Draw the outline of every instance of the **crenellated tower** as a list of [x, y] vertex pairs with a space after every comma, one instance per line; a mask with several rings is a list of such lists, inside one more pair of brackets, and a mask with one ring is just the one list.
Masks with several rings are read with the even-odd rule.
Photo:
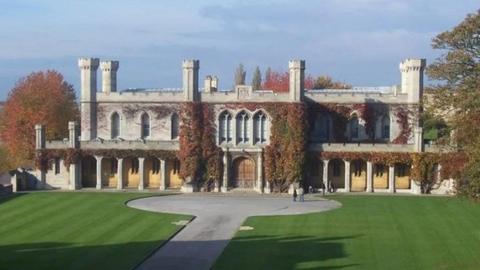
[[81, 96], [80, 100], [81, 120], [81, 141], [87, 141], [96, 138], [96, 103], [97, 81], [97, 71], [99, 64], [99, 58], [80, 58], [78, 61], [78, 65], [80, 70], [81, 78]]

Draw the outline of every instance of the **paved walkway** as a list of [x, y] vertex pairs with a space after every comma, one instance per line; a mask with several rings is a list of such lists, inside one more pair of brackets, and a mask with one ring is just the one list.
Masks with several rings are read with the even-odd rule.
[[194, 269], [198, 270], [209, 269], [248, 216], [269, 215], [290, 215], [325, 211], [342, 206], [338, 202], [327, 200], [307, 200], [302, 203], [292, 202], [290, 197], [282, 197], [255, 195], [243, 195], [231, 194], [225, 195], [183, 194], [180, 195], [151, 197], [130, 201], [127, 206], [150, 211], [186, 214], [197, 216], [194, 220], [143, 263], [138, 269], [180, 269], [185, 270]]

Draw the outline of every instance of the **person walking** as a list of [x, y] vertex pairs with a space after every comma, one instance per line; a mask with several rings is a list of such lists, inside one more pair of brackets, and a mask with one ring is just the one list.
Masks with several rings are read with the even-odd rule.
[[297, 195], [297, 191], [295, 188], [293, 191], [293, 201], [296, 202]]
[[298, 193], [299, 199], [300, 202], [304, 202], [304, 192], [303, 187], [300, 186], [298, 189]]

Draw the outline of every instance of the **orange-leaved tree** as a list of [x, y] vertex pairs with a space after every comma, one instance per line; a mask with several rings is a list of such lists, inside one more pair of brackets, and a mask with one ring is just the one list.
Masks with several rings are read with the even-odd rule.
[[[285, 72], [273, 71], [268, 67], [265, 74], [265, 79], [261, 88], [267, 90], [272, 90], [275, 92], [289, 92], [289, 72]], [[304, 85], [305, 89], [312, 89], [314, 85], [314, 80], [312, 76], [306, 74]]]
[[60, 139], [68, 136], [68, 121], [77, 120], [79, 113], [73, 86], [64, 80], [64, 77], [57, 71], [49, 70], [47, 71], [34, 72], [27, 76], [20, 79], [9, 93], [1, 118], [0, 135], [2, 140], [6, 147], [15, 166], [23, 165], [32, 160], [34, 156], [35, 138], [34, 124], [39, 124], [46, 125], [46, 139]]

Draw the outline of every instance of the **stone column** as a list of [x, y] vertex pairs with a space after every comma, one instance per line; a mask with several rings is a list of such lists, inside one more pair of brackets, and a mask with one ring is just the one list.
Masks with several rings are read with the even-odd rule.
[[344, 160], [345, 168], [344, 167], [345, 182], [345, 186], [344, 191], [346, 192], [350, 192], [351, 180], [350, 165], [350, 161], [346, 160]]
[[263, 155], [263, 151], [259, 153], [257, 157], [257, 179], [256, 188], [259, 193], [263, 193]]
[[249, 130], [250, 144], [253, 146], [255, 143], [255, 138], [254, 140], [255, 135], [254, 130], [254, 121], [253, 114], [252, 116], [249, 123]]
[[101, 156], [95, 156], [96, 160], [96, 189], [99, 190], [102, 188], [102, 161], [103, 157]]
[[164, 190], [166, 190], [166, 175], [167, 177], [166, 170], [166, 161], [162, 159], [160, 159], [160, 184], [159, 189], [163, 191]]
[[139, 162], [139, 174], [140, 172], [139, 179], [139, 184], [138, 189], [140, 190], [144, 190], [145, 174], [145, 159], [144, 157], [140, 157], [138, 158]]
[[227, 192], [228, 190], [228, 185], [229, 167], [229, 162], [228, 153], [228, 149], [224, 152], [223, 161], [223, 183], [221, 188], [221, 192]]
[[117, 61], [102, 61], [101, 60], [100, 65], [102, 72], [102, 92], [106, 93], [115, 92], [117, 91], [117, 72], [119, 68], [119, 62]]
[[367, 179], [366, 192], [373, 192], [373, 165], [371, 161], [367, 161]]
[[269, 181], [265, 181], [264, 193], [266, 194], [270, 194], [271, 192], [271, 188], [270, 183]]
[[323, 171], [322, 175], [323, 179], [323, 183], [325, 187], [325, 190], [328, 194], [329, 190], [328, 175], [328, 168], [329, 160], [323, 160]]
[[117, 188], [118, 190], [122, 190], [123, 188], [123, 158], [118, 158], [117, 161], [118, 162], [117, 169]]
[[69, 173], [69, 183], [70, 181], [69, 188], [71, 190], [77, 190], [79, 187], [80, 170], [81, 162], [80, 160], [79, 162], [70, 164]]
[[388, 176], [389, 182], [389, 187], [388, 191], [391, 193], [394, 193], [395, 191], [395, 166], [390, 165], [389, 168]]
[[290, 60], [289, 63], [289, 92], [291, 101], [297, 102], [301, 101], [303, 97], [304, 87], [304, 79], [305, 61], [303, 60]]
[[184, 60], [182, 65], [183, 73], [183, 89], [185, 101], [193, 101], [197, 100], [198, 90], [198, 78], [200, 63], [199, 65], [199, 60]]

